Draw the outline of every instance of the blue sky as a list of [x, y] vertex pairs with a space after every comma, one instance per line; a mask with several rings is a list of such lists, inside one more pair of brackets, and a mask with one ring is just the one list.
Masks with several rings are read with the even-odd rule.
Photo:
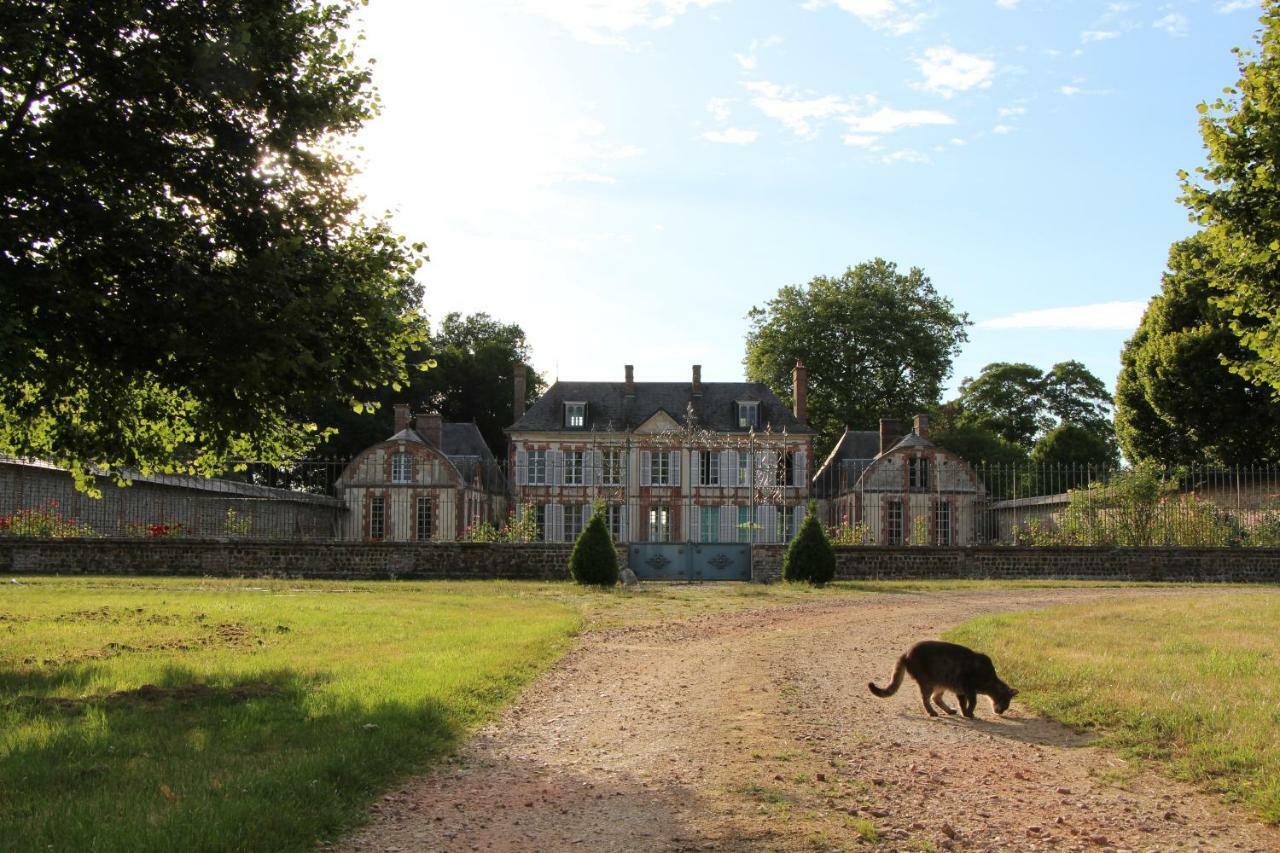
[[371, 211], [392, 210], [399, 230], [428, 244], [432, 261], [422, 271], [429, 315], [482, 311], [523, 326], [533, 346], [535, 366], [551, 379], [618, 380], [628, 362], [642, 381], [685, 379], [696, 362], [709, 382], [741, 379], [747, 311], [780, 289], [879, 256], [922, 269], [975, 322], [950, 384], [999, 359], [1048, 365], [1076, 357], [1111, 385], [1120, 349], [1157, 286], [1169, 244], [1190, 232], [1174, 173], [1203, 163], [1195, 106], [1237, 79], [1231, 48], [1251, 43], [1258, 6], [1238, 0], [1096, 2], [1092, 0], [463, 0], [456, 2], [372, 1], [363, 16], [363, 51], [373, 58], [383, 113], [360, 134], [361, 189]]

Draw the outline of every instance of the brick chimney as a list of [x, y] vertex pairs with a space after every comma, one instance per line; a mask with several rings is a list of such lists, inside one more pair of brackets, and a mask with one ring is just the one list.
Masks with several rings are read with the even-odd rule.
[[525, 411], [525, 400], [527, 391], [526, 382], [526, 366], [521, 362], [515, 362], [513, 370], [513, 424], [521, 419]]
[[416, 415], [415, 431], [429, 444], [438, 449], [442, 448], [443, 418], [439, 412], [427, 412]]
[[930, 419], [928, 414], [917, 414], [914, 418], [914, 433], [921, 438], [928, 438], [929, 427]]
[[409, 427], [410, 415], [410, 405], [406, 403], [398, 403], [393, 405], [394, 417], [394, 424], [393, 435], [401, 432]]
[[635, 392], [634, 370], [633, 365], [624, 365], [625, 375], [625, 394], [629, 396], [634, 396]]
[[882, 417], [880, 421], [879, 431], [880, 435], [880, 453], [883, 454], [892, 448], [902, 437], [902, 425], [900, 420], [896, 418]]
[[793, 413], [798, 421], [807, 422], [807, 389], [808, 373], [807, 369], [801, 360], [797, 359], [793, 372]]
[[692, 396], [701, 396], [702, 392], [701, 365], [692, 365]]

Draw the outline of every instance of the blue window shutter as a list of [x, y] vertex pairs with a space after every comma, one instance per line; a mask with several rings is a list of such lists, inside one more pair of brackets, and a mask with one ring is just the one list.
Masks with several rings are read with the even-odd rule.
[[517, 485], [527, 485], [528, 451], [519, 448], [516, 452], [516, 481]]
[[735, 487], [739, 486], [738, 477], [739, 453], [734, 450], [725, 451], [725, 460], [727, 464], [727, 470], [722, 470], [722, 479], [727, 486]]
[[680, 465], [681, 451], [671, 451], [669, 455], [669, 483], [675, 486], [679, 486], [681, 482], [680, 469]]
[[701, 462], [701, 453], [697, 451], [690, 451], [690, 487], [692, 488], [701, 485], [701, 473], [702, 469]]
[[696, 505], [691, 505], [687, 521], [690, 541], [701, 542], [701, 530], [700, 526], [701, 520], [701, 508]]
[[651, 467], [651, 461], [652, 455], [651, 451], [640, 451], [640, 486], [647, 486], [652, 485], [651, 476], [652, 476]]

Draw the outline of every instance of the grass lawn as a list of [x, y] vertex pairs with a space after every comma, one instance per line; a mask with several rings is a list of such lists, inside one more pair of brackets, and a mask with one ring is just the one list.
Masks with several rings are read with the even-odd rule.
[[567, 649], [575, 632], [876, 592], [916, 594], [938, 589], [1076, 585], [1053, 583], [838, 583], [822, 590], [786, 585], [643, 585], [637, 590], [600, 593], [565, 583], [434, 583], [46, 577], [0, 580], [0, 848], [97, 850], [306, 849], [363, 821], [372, 800], [407, 775], [439, 760]]
[[1154, 761], [1173, 776], [1202, 785], [1242, 804], [1270, 823], [1280, 823], [1280, 594], [1273, 589], [1202, 591], [1194, 596], [1103, 602], [976, 619], [946, 634], [947, 638], [991, 653], [1003, 678], [1023, 691], [1017, 700], [1065, 723], [1098, 731], [1101, 744], [1118, 748], [1129, 757]]

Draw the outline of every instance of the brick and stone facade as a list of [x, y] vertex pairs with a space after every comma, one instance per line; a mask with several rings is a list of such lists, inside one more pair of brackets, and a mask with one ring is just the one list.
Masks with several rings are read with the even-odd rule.
[[511, 478], [515, 506], [536, 514], [540, 535], [547, 541], [572, 541], [590, 514], [594, 501], [604, 501], [611, 533], [618, 542], [673, 541], [786, 541], [805, 509], [813, 432], [804, 421], [804, 367], [797, 364], [795, 409], [790, 409], [761, 383], [703, 383], [700, 366], [694, 365], [690, 382], [638, 383], [629, 364], [623, 382], [557, 382], [509, 429]]
[[865, 544], [894, 545], [969, 545], [977, 541], [978, 514], [985, 500], [985, 489], [971, 467], [958, 456], [928, 440], [928, 417], [920, 414], [915, 420], [913, 431], [904, 436], [897, 419], [882, 418], [879, 433], [846, 431], [813, 479], [814, 494], [820, 499], [820, 512], [828, 525], [855, 529], [865, 537]]
[[337, 493], [347, 508], [342, 539], [373, 542], [456, 541], [468, 525], [495, 522], [504, 516], [506, 508], [506, 481], [475, 424], [444, 423], [439, 414], [428, 413], [411, 420], [407, 404], [396, 405], [395, 435], [364, 450], [346, 466], [336, 485]]

